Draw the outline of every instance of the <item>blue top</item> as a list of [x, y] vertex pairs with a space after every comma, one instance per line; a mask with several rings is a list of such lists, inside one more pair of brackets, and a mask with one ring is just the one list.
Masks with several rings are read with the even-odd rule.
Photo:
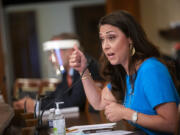
[[[180, 102], [180, 98], [175, 87], [172, 79], [165, 65], [164, 65], [159, 61], [155, 58], [152, 57], [144, 61], [141, 65], [137, 72], [137, 76], [134, 85], [134, 93], [132, 90], [130, 82], [130, 76], [126, 75], [126, 81], [127, 87], [126, 94], [124, 99], [124, 103], [125, 107], [130, 108], [138, 112], [150, 115], [157, 115], [157, 113], [155, 109], [155, 107], [163, 103], [171, 102], [175, 102], [178, 105]], [[149, 135], [166, 135], [165, 133], [161, 133], [157, 132], [144, 128], [138, 124], [134, 124], [135, 126], [139, 128], [145, 132]], [[111, 83], [106, 86], [111, 90]], [[132, 124], [134, 123], [129, 122]]]

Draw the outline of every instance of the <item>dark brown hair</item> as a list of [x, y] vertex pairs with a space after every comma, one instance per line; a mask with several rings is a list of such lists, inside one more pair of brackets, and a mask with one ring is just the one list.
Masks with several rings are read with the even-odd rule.
[[[135, 64], [140, 61], [144, 61], [146, 58], [153, 57], [160, 59], [160, 53], [156, 47], [149, 41], [143, 29], [128, 12], [124, 11], [120, 10], [122, 11], [117, 11], [107, 15], [101, 18], [99, 22], [99, 29], [103, 24], [108, 24], [116, 27], [120, 29], [126, 36], [126, 37], [131, 39], [133, 43], [133, 47], [135, 48], [135, 53], [133, 56], [129, 56], [129, 66], [128, 68], [130, 76], [130, 80], [132, 88], [133, 90], [134, 86], [134, 82], [136, 78], [136, 69]], [[114, 66], [110, 64], [110, 63], [105, 56], [106, 55], [102, 52], [100, 59], [102, 65], [101, 68], [101, 73], [104, 78], [109, 82], [111, 82], [113, 95], [119, 100], [123, 100], [125, 94], [126, 86], [126, 72], [122, 65], [116, 65]]]

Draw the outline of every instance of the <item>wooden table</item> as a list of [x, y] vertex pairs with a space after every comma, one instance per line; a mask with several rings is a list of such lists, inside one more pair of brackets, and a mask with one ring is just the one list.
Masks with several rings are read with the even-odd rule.
[[4, 131], [7, 126], [8, 128], [8, 126], [10, 123], [14, 115], [13, 107], [12, 109], [11, 106], [5, 103], [1, 102], [0, 103], [0, 134], [3, 134], [3, 130]]
[[[67, 128], [73, 126], [82, 125], [97, 124], [101, 124], [111, 122], [106, 119], [105, 118], [102, 113], [98, 112], [94, 113], [86, 112], [81, 112], [80, 111], [79, 116], [75, 117], [72, 117], [68, 118], [68, 116], [65, 120], [66, 122], [66, 126]], [[114, 130], [131, 130], [135, 128], [133, 127], [125, 121], [121, 120], [123, 121], [117, 122], [116, 128], [115, 126]], [[144, 135], [146, 134], [140, 131], [135, 131], [135, 132], [128, 135]]]
[[[80, 113], [69, 114], [65, 115], [66, 128], [73, 126], [82, 125], [96, 124], [100, 124], [110, 122], [106, 120], [103, 117], [101, 113], [79, 112]], [[126, 121], [120, 121], [119, 123], [118, 121], [116, 128], [113, 130], [128, 130], [131, 128], [127, 127], [127, 123], [124, 122]], [[24, 130], [23, 133], [25, 135], [34, 135], [35, 131], [35, 127], [27, 127], [22, 130]], [[45, 127], [38, 133], [41, 135], [48, 135], [48, 134], [47, 131], [48, 133], [47, 127]], [[141, 132], [137, 132], [137, 131], [131, 134], [128, 135], [143, 135], [145, 134]]]

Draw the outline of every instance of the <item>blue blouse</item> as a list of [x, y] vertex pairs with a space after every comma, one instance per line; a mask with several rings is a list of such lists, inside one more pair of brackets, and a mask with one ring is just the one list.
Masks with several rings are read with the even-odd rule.
[[[137, 72], [137, 76], [134, 85], [134, 91], [132, 90], [130, 82], [130, 76], [126, 75], [126, 83], [127, 87], [124, 102], [125, 107], [130, 108], [138, 112], [150, 115], [157, 115], [157, 113], [155, 109], [155, 107], [161, 104], [169, 102], [174, 102], [178, 105], [180, 102], [180, 98], [175, 87], [172, 79], [170, 74], [169, 74], [168, 70], [165, 65], [164, 65], [159, 61], [155, 58], [152, 57], [144, 61], [141, 65]], [[145, 132], [149, 135], [166, 135], [165, 133], [161, 133], [147, 129], [137, 124], [133, 124]], [[111, 85], [110, 83], [106, 86], [111, 90]], [[132, 124], [134, 123], [129, 122]]]

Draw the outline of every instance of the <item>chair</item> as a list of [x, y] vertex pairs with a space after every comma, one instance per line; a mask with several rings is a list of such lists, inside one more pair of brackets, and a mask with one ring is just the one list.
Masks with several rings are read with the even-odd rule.
[[41, 81], [41, 85], [39, 93], [42, 95], [43, 95], [53, 92], [55, 90], [57, 85], [61, 82], [59, 79], [54, 78], [50, 78], [48, 79], [42, 79]]
[[33, 119], [29, 119], [25, 120], [26, 127], [32, 127], [37, 125], [38, 123], [38, 119], [32, 118]]
[[35, 127], [25, 127], [21, 129], [21, 134], [24, 135], [34, 135], [35, 133]]
[[38, 121], [35, 117], [34, 119], [34, 114], [32, 113], [21, 113], [20, 116], [21, 116], [21, 120], [24, 121], [24, 127], [29, 127], [36, 126]]
[[14, 98], [16, 99], [20, 99], [26, 96], [28, 96], [32, 98], [35, 98], [38, 93], [39, 95], [39, 93], [41, 86], [41, 79], [37, 79], [23, 78], [19, 78], [15, 80], [14, 87]]

